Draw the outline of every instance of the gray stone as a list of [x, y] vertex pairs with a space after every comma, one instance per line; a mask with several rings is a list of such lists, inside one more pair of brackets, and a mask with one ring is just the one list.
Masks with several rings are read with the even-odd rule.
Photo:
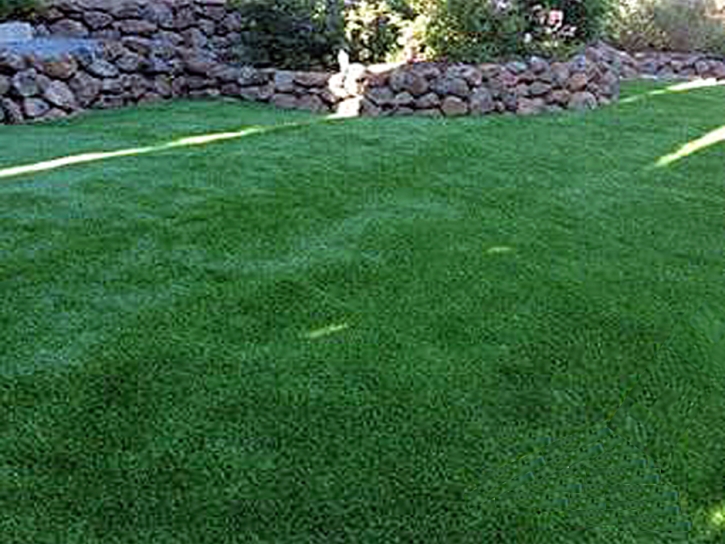
[[481, 85], [483, 80], [483, 74], [481, 70], [473, 66], [467, 65], [456, 65], [448, 68], [446, 72], [447, 77], [464, 79], [470, 86], [477, 87]]
[[279, 70], [274, 75], [274, 83], [277, 93], [290, 93], [294, 91], [295, 87], [294, 83], [295, 79], [295, 72]]
[[222, 95], [227, 96], [238, 96], [241, 88], [237, 83], [232, 82], [228, 82], [221, 85], [220, 90]]
[[455, 116], [464, 115], [468, 113], [468, 106], [465, 101], [460, 98], [456, 96], [447, 96], [442, 102], [441, 109], [446, 116]]
[[400, 116], [408, 116], [412, 115], [416, 112], [413, 108], [404, 106], [397, 106], [392, 111], [393, 115]]
[[172, 96], [175, 97], [184, 95], [187, 91], [186, 77], [182, 76], [178, 76], [172, 78], [171, 82]]
[[101, 91], [108, 94], [113, 94], [118, 95], [123, 93], [125, 89], [124, 81], [120, 78], [110, 78], [102, 80], [101, 85]]
[[241, 74], [241, 70], [240, 68], [223, 65], [219, 65], [211, 71], [211, 76], [224, 83], [236, 82], [239, 78]]
[[236, 12], [227, 13], [222, 22], [222, 28], [228, 33], [235, 32], [239, 32], [242, 28], [243, 23], [242, 18], [240, 14]]
[[598, 104], [597, 99], [591, 92], [577, 92], [572, 95], [567, 108], [580, 111], [584, 110], [588, 110], [596, 108]]
[[205, 75], [209, 75], [216, 66], [217, 64], [213, 58], [209, 56], [201, 54], [195, 54], [184, 57], [184, 66], [187, 71], [192, 74]]
[[187, 8], [179, 8], [176, 14], [175, 21], [175, 28], [178, 30], [182, 30], [194, 26], [196, 22], [196, 16], [193, 9]]
[[383, 113], [383, 109], [378, 106], [374, 103], [367, 99], [363, 98], [360, 105], [360, 114], [365, 116], [374, 117], [380, 117]]
[[208, 38], [212, 38], [215, 34], [216, 26], [214, 22], [206, 19], [200, 19], [197, 23], [197, 28]]
[[118, 76], [119, 70], [112, 64], [102, 59], [98, 59], [89, 66], [88, 66], [87, 70], [91, 75], [96, 76], [102, 78], [110, 78]]
[[43, 93], [51, 86], [52, 81], [49, 77], [41, 73], [37, 74], [36, 79], [40, 93], [39, 91], [39, 95]]
[[23, 57], [15, 53], [5, 50], [0, 50], [0, 72], [10, 73], [14, 73], [18, 71], [23, 70], [27, 67], [27, 63]]
[[68, 113], [65, 111], [58, 108], [51, 108], [47, 113], [42, 116], [42, 121], [51, 121], [61, 119], [68, 117]]
[[507, 90], [501, 93], [501, 101], [507, 111], [516, 112], [518, 105], [518, 97], [516, 93], [509, 90]]
[[50, 31], [52, 35], [59, 36], [81, 38], [85, 38], [89, 36], [89, 31], [81, 22], [69, 19], [62, 19], [50, 25]]
[[257, 86], [265, 84], [269, 81], [269, 77], [264, 73], [252, 67], [247, 66], [240, 69], [240, 75], [237, 81], [240, 86]]
[[188, 89], [198, 91], [207, 88], [214, 83], [207, 78], [202, 76], [196, 75], [191, 75], [186, 78], [186, 84]]
[[414, 105], [415, 101], [414, 97], [406, 91], [402, 91], [404, 92], [398, 93], [395, 97], [394, 102], [395, 106], [400, 107], [410, 107]]
[[156, 37], [160, 41], [168, 42], [174, 46], [178, 46], [184, 43], [184, 38], [179, 34], [175, 32], [171, 31], [167, 31], [163, 30], [158, 33]]
[[155, 74], [171, 74], [173, 71], [172, 65], [167, 61], [162, 59], [155, 56], [151, 56], [143, 62], [141, 68], [144, 73]]
[[517, 75], [526, 71], [529, 67], [523, 62], [518, 61], [515, 61], [504, 64], [506, 69], [513, 74]]
[[305, 95], [300, 97], [298, 101], [297, 107], [304, 110], [311, 111], [317, 113], [326, 112], [330, 110], [319, 97], [314, 95]]
[[136, 54], [129, 52], [118, 59], [115, 63], [120, 70], [124, 72], [134, 72], [138, 71], [144, 61], [142, 57]]
[[103, 51], [102, 58], [109, 61], [114, 61], [120, 57], [124, 55], [131, 53], [120, 41], [110, 41], [104, 43], [102, 47]]
[[112, 109], [121, 107], [125, 105], [125, 100], [123, 97], [116, 95], [106, 95], [101, 97], [95, 102], [94, 106], [95, 108], [104, 109]]
[[124, 19], [118, 24], [118, 28], [123, 34], [127, 34], [145, 36], [151, 36], [158, 30], [158, 26], [150, 21], [133, 19]]
[[38, 98], [26, 98], [23, 102], [23, 110], [26, 116], [31, 119], [34, 119], [42, 116], [46, 113], [51, 109], [49, 105], [43, 100]]
[[141, 11], [141, 18], [156, 24], [161, 28], [169, 30], [175, 27], [173, 12], [169, 6], [160, 2], [153, 2], [144, 6]]
[[536, 81], [529, 86], [529, 94], [533, 97], [538, 97], [546, 95], [552, 89], [551, 85], [538, 81]]
[[470, 107], [471, 113], [478, 114], [480, 115], [492, 112], [495, 108], [494, 100], [489, 90], [485, 88], [480, 88], [475, 90], [470, 99]]
[[5, 122], [9, 124], [18, 124], [23, 122], [24, 118], [23, 112], [21, 107], [17, 103], [12, 100], [8, 98], [4, 98], [0, 103], [5, 115]]
[[529, 86], [523, 83], [518, 85], [513, 89], [513, 91], [519, 98], [526, 97], [530, 96], [530, 93]]
[[311, 87], [325, 87], [328, 83], [330, 76], [329, 74], [322, 72], [297, 72], [294, 77], [295, 83], [308, 88]]
[[380, 107], [394, 104], [395, 96], [392, 90], [388, 87], [375, 87], [366, 91], [366, 98], [371, 101], [375, 104]]
[[429, 109], [422, 109], [415, 111], [416, 115], [426, 117], [437, 118], [442, 117], [442, 113], [439, 109], [435, 108]]
[[29, 23], [21, 22], [8, 22], [4, 23], [0, 23], [0, 44], [14, 42], [23, 42], [30, 41], [33, 37], [33, 28]]
[[7, 94], [11, 86], [11, 82], [9, 78], [5, 76], [1, 75], [0, 76], [0, 97], [1, 97]]
[[163, 97], [167, 98], [172, 96], [172, 91], [171, 80], [169, 76], [159, 75], [154, 78], [152, 89], [156, 93]]
[[434, 82], [432, 88], [435, 92], [443, 97], [444, 96], [452, 95], [461, 98], [467, 98], [471, 93], [468, 83], [463, 78], [455, 78], [445, 77]]
[[133, 100], [137, 101], [146, 93], [150, 86], [150, 82], [145, 79], [144, 77], [139, 74], [127, 74], [121, 77], [125, 89], [127, 93]]
[[272, 104], [277, 107], [287, 109], [295, 109], [298, 105], [298, 98], [291, 94], [276, 94], [272, 96], [271, 101]]
[[37, 81], [37, 72], [33, 69], [17, 73], [12, 77], [11, 89], [16, 97], [26, 98], [37, 95], [39, 91], [39, 87]]
[[520, 98], [518, 102], [516, 113], [519, 115], [528, 115], [542, 113], [546, 108], [546, 103], [543, 99], [539, 98], [528, 99], [526, 98]]
[[205, 48], [208, 44], [208, 37], [198, 28], [194, 27], [183, 31], [181, 34], [184, 39], [184, 42], [187, 47], [195, 49], [200, 49]]
[[43, 96], [51, 105], [67, 110], [72, 110], [77, 109], [78, 105], [74, 95], [70, 88], [64, 83], [60, 81], [52, 81], [43, 94]]
[[108, 27], [113, 21], [113, 17], [104, 12], [100, 11], [88, 11], [83, 13], [83, 19], [87, 26], [92, 30], [99, 30]]
[[121, 40], [121, 35], [120, 31], [110, 28], [104, 28], [106, 29], [94, 30], [90, 32], [90, 38], [98, 40]]
[[80, 106], [85, 107], [89, 106], [97, 97], [101, 89], [101, 82], [98, 80], [82, 72], [78, 72], [69, 82], [69, 86], [73, 92]]
[[529, 59], [528, 64], [529, 67], [534, 74], [539, 74], [548, 70], [549, 66], [548, 62], [544, 59], [539, 57], [534, 56]]
[[226, 13], [226, 8], [222, 5], [201, 5], [201, 14], [211, 20], [217, 22], [221, 21], [225, 17]]
[[441, 101], [438, 95], [434, 92], [430, 92], [421, 97], [416, 100], [416, 108], [423, 110], [436, 109], [441, 105]]
[[121, 41], [123, 45], [131, 51], [144, 56], [149, 55], [153, 46], [153, 43], [151, 39], [137, 36], [124, 36]]
[[570, 76], [570, 71], [568, 66], [564, 63], [560, 63], [556, 62], [558, 63], [553, 63], [551, 67], [552, 71], [554, 85], [555, 84], [562, 87], [565, 86]]

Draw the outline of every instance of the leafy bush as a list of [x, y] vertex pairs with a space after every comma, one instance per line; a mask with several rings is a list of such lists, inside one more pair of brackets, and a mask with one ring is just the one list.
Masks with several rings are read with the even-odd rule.
[[426, 45], [437, 56], [445, 56], [456, 60], [479, 61], [499, 57], [521, 55], [534, 53], [555, 56], [563, 51], [570, 51], [579, 44], [599, 37], [603, 32], [612, 0], [417, 0], [412, 3], [417, 9], [427, 13], [430, 20], [425, 37]]
[[0, 21], [2, 21], [16, 18], [21, 19], [26, 19], [31, 17], [40, 7], [40, 0], [0, 0]]
[[243, 24], [241, 44], [237, 52], [238, 60], [259, 66], [273, 66], [281, 68], [321, 68], [333, 66], [338, 47], [342, 42], [342, 27], [336, 19], [339, 15], [336, 11], [338, 0], [235, 0], [235, 6], [242, 16]]
[[345, 36], [350, 55], [355, 61], [369, 63], [386, 61], [402, 49], [403, 32], [409, 22], [385, 0], [363, 0], [352, 5], [345, 13]]
[[720, 4], [715, 0], [623, 0], [611, 16], [608, 27], [608, 36], [617, 46], [631, 51], [645, 49], [689, 51], [699, 51], [725, 54], [725, 21], [715, 16]]

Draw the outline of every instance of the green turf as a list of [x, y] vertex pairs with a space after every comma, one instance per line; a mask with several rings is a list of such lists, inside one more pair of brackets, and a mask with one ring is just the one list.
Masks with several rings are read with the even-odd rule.
[[[47, 125], [0, 128], [0, 543], [472, 543], [725, 541], [725, 280], [723, 273], [725, 146], [720, 141], [660, 168], [656, 161], [725, 124], [724, 86], [652, 95], [653, 84], [637, 83], [624, 88], [631, 101], [585, 114], [440, 120], [401, 118], [340, 120], [222, 101], [182, 102], [93, 114]], [[64, 157], [85, 155], [85, 162], [36, 170], [17, 169]], [[240, 131], [224, 140], [194, 146], [184, 137]], [[89, 157], [85, 154], [140, 149], [143, 153]]]

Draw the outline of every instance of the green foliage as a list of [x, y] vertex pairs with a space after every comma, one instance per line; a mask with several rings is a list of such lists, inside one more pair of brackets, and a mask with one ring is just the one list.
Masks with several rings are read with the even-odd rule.
[[0, 0], [0, 21], [7, 20], [14, 18], [27, 18], [33, 15], [40, 6], [40, 0]]
[[281, 68], [300, 68], [323, 67], [332, 65], [337, 46], [342, 42], [341, 26], [337, 20], [339, 16], [337, 0], [276, 0], [272, 2], [265, 0], [235, 0], [235, 4], [243, 18], [244, 23], [241, 46], [238, 51], [238, 60], [259, 66], [273, 66]]
[[402, 44], [403, 30], [409, 22], [404, 20], [400, 12], [396, 11], [387, 0], [363, 0], [349, 8], [345, 14], [345, 34], [348, 48], [352, 58], [357, 61], [366, 63], [383, 62], [401, 49]]
[[431, 19], [426, 34], [426, 45], [435, 56], [449, 57], [453, 60], [481, 61], [491, 57], [523, 52], [522, 36], [526, 28], [526, 21], [518, 9], [498, 9], [486, 0], [482, 1], [458, 0], [441, 0], [430, 15]]
[[577, 45], [600, 36], [611, 6], [610, 0], [412, 0], [411, 6], [419, 19], [424, 17], [427, 21], [423, 39], [428, 56], [447, 57], [455, 60], [472, 61], [488, 60], [494, 57], [502, 57], [535, 53], [551, 55], [571, 50]]
[[608, 36], [617, 45], [628, 50], [655, 49], [661, 50], [698, 51], [725, 54], [725, 21], [715, 16], [718, 4], [713, 0], [628, 0], [620, 3], [617, 9], [612, 12], [608, 22]]

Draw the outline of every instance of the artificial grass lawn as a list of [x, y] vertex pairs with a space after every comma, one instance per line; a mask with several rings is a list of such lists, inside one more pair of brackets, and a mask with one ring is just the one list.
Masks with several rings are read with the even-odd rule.
[[[657, 159], [725, 124], [725, 87], [648, 96], [653, 84], [627, 84], [624, 95], [638, 98], [591, 113], [529, 118], [335, 120], [219, 101], [181, 102], [90, 115], [49, 125], [0, 128], [0, 543], [625, 542], [723, 541], [716, 510], [724, 507], [725, 443], [725, 287], [722, 256], [725, 155], [721, 141], [657, 169]], [[151, 146], [143, 152], [24, 173], [9, 169], [57, 158]], [[239, 131], [252, 125], [275, 129], [203, 144], [163, 147], [186, 136]]]

